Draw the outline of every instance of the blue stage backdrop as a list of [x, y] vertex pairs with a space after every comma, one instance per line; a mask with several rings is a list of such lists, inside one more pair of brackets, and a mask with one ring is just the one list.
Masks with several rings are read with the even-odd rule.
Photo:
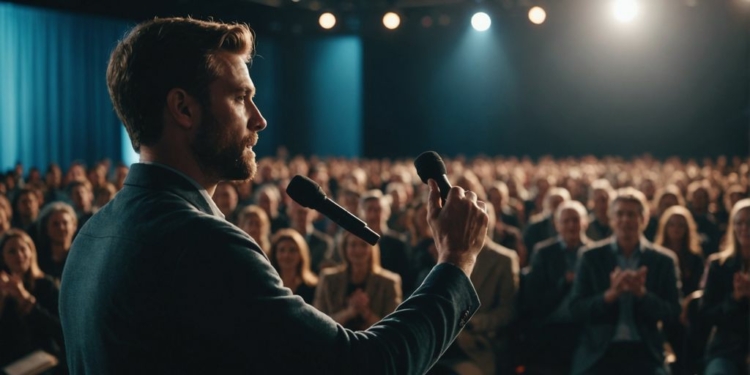
[[53, 160], [65, 167], [75, 160], [92, 161], [106, 157], [116, 160], [121, 160], [121, 142], [120, 123], [112, 109], [107, 90], [105, 73], [110, 50], [128, 28], [128, 21], [70, 14], [0, 2], [0, 95], [0, 168], [7, 170], [19, 160], [27, 166], [44, 167]]

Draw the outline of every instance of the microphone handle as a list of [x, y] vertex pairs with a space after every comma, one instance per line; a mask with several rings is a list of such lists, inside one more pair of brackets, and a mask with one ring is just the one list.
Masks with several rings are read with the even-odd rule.
[[347, 211], [335, 202], [328, 198], [317, 207], [313, 207], [315, 209], [330, 219], [342, 228], [355, 235], [373, 246], [377, 244], [380, 238], [378, 234], [369, 228], [366, 223]]
[[446, 203], [449, 192], [452, 187], [446, 175], [444, 174], [443, 174], [439, 176], [435, 178], [434, 178], [438, 185], [443, 204], [445, 204]]

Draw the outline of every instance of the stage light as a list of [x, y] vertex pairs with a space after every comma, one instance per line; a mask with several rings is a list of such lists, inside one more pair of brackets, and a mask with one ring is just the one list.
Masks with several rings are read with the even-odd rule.
[[474, 29], [478, 31], [485, 31], [489, 29], [491, 25], [491, 19], [485, 12], [479, 12], [474, 14], [471, 20], [471, 23]]
[[397, 14], [393, 12], [387, 12], [383, 17], [382, 21], [384, 25], [387, 29], [393, 30], [399, 27], [400, 23], [401, 23], [400, 16]]
[[631, 22], [635, 18], [638, 13], [638, 3], [634, 0], [616, 0], [613, 7], [614, 15], [617, 20], [624, 23]]
[[535, 6], [530, 9], [528, 14], [529, 20], [533, 23], [538, 25], [543, 23], [546, 19], [546, 13], [544, 9], [538, 6]]
[[329, 29], [333, 28], [336, 24], [336, 17], [331, 13], [327, 12], [322, 14], [319, 18], [319, 23], [321, 27], [325, 29]]

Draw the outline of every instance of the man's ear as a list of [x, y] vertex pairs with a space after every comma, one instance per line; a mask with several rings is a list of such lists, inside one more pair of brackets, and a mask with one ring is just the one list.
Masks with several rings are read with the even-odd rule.
[[201, 107], [195, 98], [184, 90], [179, 88], [172, 88], [167, 95], [167, 112], [174, 120], [177, 124], [185, 129], [190, 129], [197, 125], [201, 117]]

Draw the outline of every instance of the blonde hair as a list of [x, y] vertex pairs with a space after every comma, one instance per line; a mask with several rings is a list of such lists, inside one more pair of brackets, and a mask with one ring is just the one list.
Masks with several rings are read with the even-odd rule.
[[255, 215], [258, 219], [260, 223], [261, 238], [253, 238], [260, 243], [259, 244], [264, 252], [269, 252], [271, 247], [269, 239], [270, 229], [270, 221], [265, 211], [260, 207], [256, 205], [250, 205], [243, 208], [240, 212], [237, 219], [237, 226], [241, 228], [245, 222], [249, 220], [250, 216]]
[[750, 198], [746, 198], [737, 202], [732, 209], [730, 214], [729, 223], [726, 235], [719, 257], [722, 263], [732, 256], [738, 256], [739, 254], [740, 245], [734, 233], [734, 223], [736, 216], [741, 210], [750, 209]]
[[317, 285], [318, 279], [311, 269], [311, 259], [308, 245], [300, 233], [293, 229], [288, 228], [279, 230], [272, 238], [269, 254], [270, 262], [275, 269], [280, 272], [280, 267], [277, 260], [278, 245], [285, 240], [290, 240], [295, 244], [300, 255], [300, 261], [297, 270], [297, 274], [305, 284], [312, 287]]
[[686, 232], [684, 242], [690, 252], [697, 255], [702, 256], [702, 248], [700, 244], [700, 237], [697, 229], [697, 225], [690, 211], [685, 207], [677, 205], [669, 208], [663, 213], [659, 221], [659, 227], [654, 242], [655, 244], [663, 246], [666, 240], [666, 227], [670, 218], [674, 216], [682, 216], [686, 221], [688, 229]]
[[[380, 273], [382, 269], [380, 257], [380, 251], [378, 245], [371, 245], [368, 243], [367, 245], [371, 248], [370, 265], [370, 273], [375, 274]], [[353, 239], [360, 239], [349, 232], [345, 232], [342, 237], [340, 251], [341, 249], [341, 257], [344, 261], [344, 264], [340, 268], [345, 270], [351, 266], [348, 258], [346, 255], [346, 249], [349, 242]]]
[[[24, 285], [29, 291], [33, 291], [34, 280], [43, 278], [44, 274], [38, 266], [38, 258], [36, 246], [30, 236], [22, 230], [16, 229], [10, 229], [0, 236], [0, 254], [4, 253], [4, 248], [11, 239], [18, 238], [28, 246], [31, 252], [30, 268], [22, 277]], [[0, 258], [0, 269], [7, 271], [10, 271], [5, 263], [4, 256], [3, 254]]]

